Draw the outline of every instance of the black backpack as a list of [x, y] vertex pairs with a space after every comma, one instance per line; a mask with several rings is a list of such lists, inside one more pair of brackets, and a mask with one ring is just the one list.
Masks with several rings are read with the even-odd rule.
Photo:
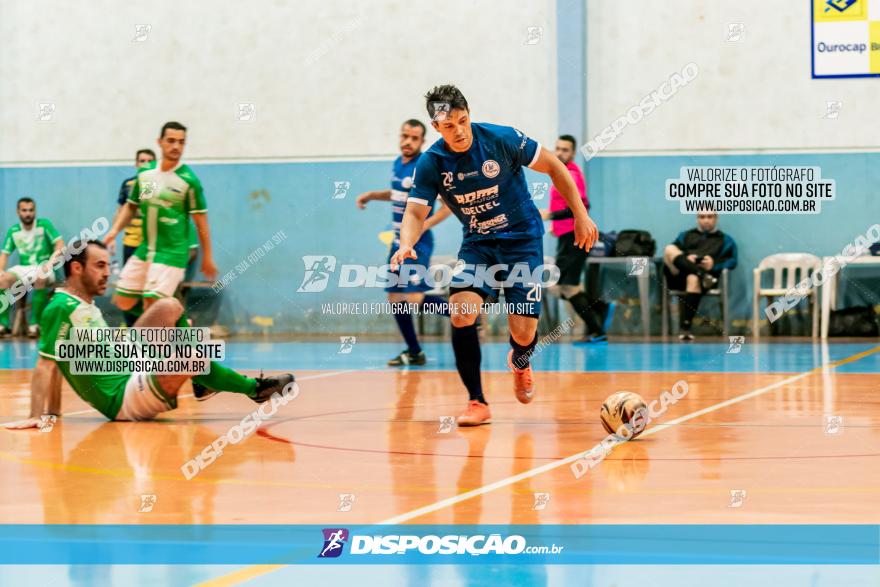
[[615, 246], [615, 256], [627, 257], [628, 256], [642, 256], [653, 257], [656, 250], [656, 243], [649, 232], [641, 230], [623, 230], [619, 232]]
[[880, 329], [873, 307], [869, 306], [857, 306], [831, 312], [829, 324], [829, 336], [870, 337], [877, 337], [880, 333]]

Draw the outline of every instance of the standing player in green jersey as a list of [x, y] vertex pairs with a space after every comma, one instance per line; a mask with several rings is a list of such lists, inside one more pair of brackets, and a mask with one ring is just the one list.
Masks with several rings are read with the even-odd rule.
[[[34, 200], [27, 197], [18, 199], [17, 210], [20, 221], [8, 230], [0, 257], [0, 297], [5, 296], [5, 291], [21, 281], [28, 290], [28, 284], [33, 284], [34, 291], [31, 306], [31, 318], [28, 328], [28, 335], [35, 339], [39, 333], [38, 325], [49, 298], [49, 286], [54, 282], [52, 270], [48, 268], [64, 246], [63, 239], [50, 221], [42, 218], [36, 218], [36, 209]], [[9, 333], [9, 308], [13, 302], [8, 298], [0, 301], [0, 337]], [[17, 250], [19, 254], [19, 264], [6, 270], [6, 265], [11, 254]], [[37, 271], [43, 264], [46, 271]]]
[[143, 216], [143, 241], [126, 263], [120, 275], [113, 301], [122, 311], [131, 311], [142, 298], [145, 310], [158, 299], [172, 297], [184, 276], [189, 254], [191, 226], [188, 219], [193, 219], [202, 250], [201, 270], [208, 279], [216, 279], [217, 271], [213, 258], [207, 216], [207, 208], [201, 183], [191, 169], [181, 162], [186, 138], [186, 127], [176, 122], [168, 122], [162, 128], [158, 142], [162, 155], [162, 160], [139, 170], [126, 207], [117, 217], [113, 226], [105, 237], [104, 243], [113, 248], [117, 234], [128, 224], [139, 205]]
[[[71, 249], [79, 251], [64, 263], [65, 283], [56, 292], [44, 313], [37, 365], [31, 383], [31, 407], [29, 419], [6, 424], [9, 429], [39, 428], [45, 415], [60, 416], [61, 377], [63, 377], [81, 398], [110, 420], [127, 421], [151, 420], [160, 413], [176, 408], [179, 389], [190, 376], [145, 373], [93, 375], [71, 373], [70, 362], [56, 360], [56, 341], [71, 340], [75, 328], [94, 328], [107, 326], [94, 298], [105, 293], [110, 272], [109, 254], [104, 244], [98, 241], [89, 241], [84, 247], [81, 241], [73, 241]], [[253, 379], [224, 368], [227, 372], [226, 381], [215, 387], [230, 390], [232, 383], [240, 385], [235, 391], [246, 395], [258, 403], [263, 403], [295, 381], [292, 374]], [[184, 321], [183, 308], [175, 298], [158, 300], [136, 322], [135, 327], [174, 327]], [[194, 381], [208, 377], [195, 376]]]

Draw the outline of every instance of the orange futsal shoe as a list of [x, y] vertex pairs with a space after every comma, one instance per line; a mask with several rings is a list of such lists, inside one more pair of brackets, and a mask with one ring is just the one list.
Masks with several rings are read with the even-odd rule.
[[522, 369], [515, 367], [513, 363], [513, 349], [508, 353], [508, 366], [514, 374], [514, 389], [517, 400], [521, 403], [526, 404], [530, 403], [534, 398], [535, 393], [532, 369], [530, 365]]
[[457, 419], [458, 426], [477, 426], [489, 423], [491, 416], [488, 406], [476, 400], [470, 400], [466, 410]]

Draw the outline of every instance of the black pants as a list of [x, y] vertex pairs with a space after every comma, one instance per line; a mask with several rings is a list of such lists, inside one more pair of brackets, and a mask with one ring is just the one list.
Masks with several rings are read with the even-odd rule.
[[607, 304], [601, 300], [599, 279], [600, 273], [600, 266], [596, 264], [590, 265], [586, 263], [588, 255], [586, 251], [574, 245], [574, 231], [558, 236], [556, 256], [556, 264], [560, 271], [559, 285], [580, 286], [584, 268], [588, 266], [587, 292], [581, 297], [585, 297], [586, 304], [580, 303], [577, 299], [571, 302], [587, 325], [587, 329], [590, 334], [599, 334], [602, 330], [602, 326], [607, 310]]
[[123, 245], [123, 266], [129, 258], [138, 248], [134, 246]]
[[[680, 297], [679, 326], [680, 330], [685, 331], [690, 331], [693, 319], [697, 312], [705, 290], [703, 288], [702, 283], [700, 283], [700, 293], [686, 293]], [[664, 272], [667, 286], [669, 290], [687, 291], [687, 278], [689, 274], [682, 270], [680, 270], [678, 275], [674, 275], [664, 263]], [[718, 273], [708, 272], [718, 277]]]

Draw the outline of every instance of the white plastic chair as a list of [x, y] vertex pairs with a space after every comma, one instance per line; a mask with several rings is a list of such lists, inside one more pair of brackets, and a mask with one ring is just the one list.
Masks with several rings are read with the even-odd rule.
[[[807, 253], [778, 253], [764, 258], [754, 270], [752, 333], [756, 340], [760, 335], [759, 315], [760, 297], [781, 297], [794, 288], [802, 281], [811, 277], [813, 273], [820, 269], [821, 261], [817, 256]], [[818, 337], [819, 316], [819, 304], [818, 289], [809, 281], [809, 286], [798, 290], [799, 297], [809, 297], [812, 313], [812, 338]], [[761, 278], [764, 271], [773, 271], [772, 288], [761, 288]]]

